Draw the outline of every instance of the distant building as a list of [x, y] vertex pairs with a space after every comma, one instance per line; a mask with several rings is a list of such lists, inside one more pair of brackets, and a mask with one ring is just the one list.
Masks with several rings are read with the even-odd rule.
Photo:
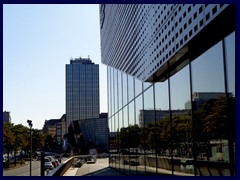
[[[226, 95], [226, 93], [224, 92], [195, 92], [192, 94], [192, 98], [194, 109], [195, 110], [199, 110], [203, 104], [210, 100], [211, 99], [218, 99], [220, 97], [225, 97]], [[191, 101], [189, 101], [185, 103], [185, 109], [191, 109]], [[228, 93], [229, 97], [232, 97], [233, 96], [232, 93]]]
[[99, 65], [94, 63], [88, 58], [80, 58], [72, 59], [70, 60], [70, 64], [66, 64], [66, 120], [67, 124], [66, 128], [68, 128], [71, 122], [77, 120], [99, 118], [99, 113], [100, 109], [99, 104]]
[[[139, 115], [139, 127], [144, 127], [142, 126], [149, 124], [147, 123], [155, 124], [155, 118], [157, 123], [158, 120], [159, 121], [163, 120], [166, 117], [170, 117], [170, 113], [169, 110], [140, 110]], [[173, 116], [182, 115], [185, 113], [187, 113], [188, 112], [184, 109], [185, 110], [172, 110], [171, 112]]]
[[56, 138], [58, 143], [62, 143], [63, 137], [67, 132], [66, 129], [66, 114], [63, 114], [61, 118], [59, 120], [57, 124], [56, 133]]
[[43, 133], [51, 136], [54, 140], [55, 141], [60, 144], [61, 143], [62, 143], [63, 136], [66, 134], [66, 114], [63, 114], [61, 118], [59, 119], [55, 119], [45, 120], [45, 123], [43, 129]]
[[59, 119], [51, 119], [49, 120], [45, 120], [45, 123], [43, 129], [43, 133], [49, 135], [54, 139], [56, 140], [56, 132], [57, 126]]
[[101, 113], [100, 115], [99, 113], [99, 118], [108, 118], [108, 113]]
[[3, 114], [3, 122], [10, 122], [11, 124], [11, 119], [10, 112], [4, 111]]

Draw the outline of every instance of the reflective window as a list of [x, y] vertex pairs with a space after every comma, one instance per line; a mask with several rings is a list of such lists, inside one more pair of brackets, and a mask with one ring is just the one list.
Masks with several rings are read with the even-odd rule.
[[143, 86], [144, 90], [148, 88], [148, 87], [152, 85], [152, 83], [148, 82], [143, 82]]
[[114, 69], [112, 67], [110, 72], [111, 74], [111, 84], [110, 82], [111, 88], [110, 86], [111, 90], [111, 102], [112, 116], [114, 113], [114, 72], [113, 74]]
[[[236, 109], [235, 102], [235, 60], [236, 62], [235, 55], [235, 32], [234, 32], [227, 37], [226, 37], [224, 43], [225, 41], [226, 63], [226, 71], [227, 81], [228, 99], [227, 106], [228, 104], [227, 111], [227, 126], [228, 131], [229, 151], [229, 162], [231, 163], [235, 163], [235, 129], [236, 125], [235, 120], [236, 122], [235, 109]], [[231, 174], [234, 174], [234, 166], [232, 172]]]
[[113, 127], [112, 118], [109, 118], [109, 131], [110, 129], [109, 138], [109, 143], [110, 153], [109, 162], [110, 166], [114, 167], [113, 166], [113, 160], [112, 162], [113, 157], [114, 143], [113, 131]]
[[[142, 94], [136, 98], [135, 103], [136, 110], [135, 111], [136, 124], [135, 129], [135, 134], [136, 150], [139, 155], [140, 156], [136, 156], [136, 160], [135, 160], [137, 165], [142, 163], [144, 158], [144, 151], [143, 147], [144, 141], [142, 134], [143, 127], [140, 126], [140, 121], [142, 121], [143, 115], [143, 106], [142, 102], [143, 102], [142, 98]], [[143, 167], [144, 166], [136, 166], [136, 172], [138, 175], [146, 173]]]
[[[191, 63], [192, 73], [192, 87], [193, 91], [192, 100], [194, 113], [193, 122], [194, 122], [193, 127], [195, 133], [194, 140], [196, 142], [197, 146], [195, 150], [197, 160], [202, 160], [214, 162], [219, 161], [229, 161], [228, 150], [228, 145], [226, 127], [227, 123], [226, 114], [226, 96], [224, 82], [224, 72], [223, 59], [222, 42], [219, 42]], [[205, 167], [201, 167], [197, 173], [204, 175], [210, 175], [214, 173], [219, 174], [213, 171], [205, 171]], [[224, 171], [224, 175], [228, 175], [229, 171]]]
[[116, 131], [115, 129], [116, 135], [116, 154], [115, 158], [116, 168], [119, 169], [120, 169], [120, 153], [119, 155], [120, 147], [120, 134], [119, 119], [119, 113], [116, 113], [115, 116], [115, 121]]
[[135, 79], [135, 97], [139, 95], [142, 91], [142, 81], [141, 81], [137, 79]]
[[122, 128], [121, 133], [121, 146], [123, 150], [121, 153], [123, 155], [124, 159], [123, 163], [124, 165], [124, 171], [127, 175], [128, 174], [130, 173], [129, 168], [129, 154], [128, 156], [129, 148], [129, 135], [130, 137], [129, 133], [128, 124], [129, 126], [128, 121], [128, 106], [125, 106], [123, 109], [124, 124], [124, 128]]
[[118, 86], [119, 100], [119, 109], [123, 108], [122, 107], [122, 95], [123, 97], [122, 92], [122, 75], [121, 71], [118, 71]]
[[154, 111], [154, 107], [153, 86], [152, 87], [148, 89], [148, 90], [144, 92], [144, 113], [143, 113], [144, 115], [142, 127], [144, 125], [151, 124], [155, 124]]
[[[129, 127], [128, 125], [129, 137], [128, 139], [129, 147], [130, 154], [129, 159], [130, 157], [129, 162], [131, 164], [136, 163], [136, 157], [131, 155], [131, 154], [135, 154], [138, 147], [138, 143], [137, 138], [135, 124], [135, 118], [134, 105], [134, 101], [133, 101], [128, 105], [129, 107]], [[130, 164], [130, 173], [132, 174], [136, 174], [136, 166], [131, 166]]]
[[232, 93], [235, 98], [235, 32], [229, 35], [229, 36], [225, 38], [226, 58], [227, 77], [227, 82], [228, 82], [227, 86], [228, 88], [228, 92]]
[[[156, 130], [156, 152], [158, 156], [157, 157], [157, 167], [160, 168], [165, 168], [164, 164], [162, 162], [164, 158], [170, 158], [169, 143], [169, 136], [170, 138], [169, 129], [169, 119], [170, 115], [169, 110], [169, 101], [168, 84], [168, 80], [167, 80], [163, 82], [158, 82], [154, 84], [155, 88], [155, 102]], [[157, 168], [157, 172], [160, 173], [158, 170]]]
[[129, 74], [128, 77], [128, 101], [131, 101], [134, 97], [134, 85], [133, 82], [134, 84], [133, 78], [133, 76], [132, 78]]
[[[190, 85], [190, 81], [189, 64], [182, 69], [170, 78], [170, 108], [171, 112], [169, 132], [167, 133], [171, 133], [167, 135], [170, 139], [170, 146], [169, 151], [172, 159], [177, 158], [175, 157], [182, 158], [190, 159], [193, 157], [192, 154], [193, 149], [192, 146], [192, 127], [191, 108], [186, 108], [186, 103], [191, 100]], [[186, 173], [194, 173], [194, 168], [193, 164], [188, 164], [188, 168], [181, 170]], [[178, 161], [173, 161], [174, 171], [180, 171], [179, 167], [180, 165]], [[165, 118], [169, 120], [169, 118]], [[173, 173], [176, 174], [176, 172]]]
[[119, 112], [119, 130], [124, 127], [123, 122], [123, 114], [122, 116], [123, 111], [121, 109]]
[[118, 91], [119, 93], [118, 80], [118, 72], [115, 68], [114, 73], [114, 88], [115, 94], [114, 92], [115, 103], [114, 108], [115, 106], [115, 112], [114, 110], [115, 114], [119, 109], [118, 104], [119, 100], [119, 96]]
[[126, 105], [128, 100], [127, 97], [128, 96], [127, 91], [128, 93], [127, 88], [128, 88], [127, 85], [127, 75], [124, 73], [122, 73], [123, 88], [123, 106], [125, 106]]
[[124, 162], [123, 164], [124, 160], [124, 155], [123, 155], [120, 153], [124, 151], [123, 143], [121, 142], [123, 134], [122, 134], [124, 129], [123, 122], [123, 114], [122, 116], [123, 110], [120, 110], [119, 113], [119, 170], [123, 172], [124, 172]]
[[156, 168], [148, 168], [150, 167], [154, 167], [154, 163], [157, 161], [152, 156], [155, 156], [155, 120], [154, 101], [153, 91], [153, 87], [152, 85], [149, 89], [144, 92], [144, 107], [143, 118], [143, 122], [142, 127], [143, 125], [144, 141], [144, 153], [146, 154], [145, 158], [146, 172], [145, 171], [146, 174], [151, 173], [156, 173]]
[[139, 127], [140, 126], [140, 122], [142, 118], [143, 107], [142, 102], [142, 95], [141, 95], [137, 97], [135, 101], [137, 102], [135, 104], [136, 108], [136, 112], [135, 110], [136, 114], [135, 116], [136, 118], [136, 123]]
[[135, 125], [135, 115], [134, 112], [135, 114], [134, 109], [134, 101], [132, 101], [129, 105], [129, 126], [131, 126]]

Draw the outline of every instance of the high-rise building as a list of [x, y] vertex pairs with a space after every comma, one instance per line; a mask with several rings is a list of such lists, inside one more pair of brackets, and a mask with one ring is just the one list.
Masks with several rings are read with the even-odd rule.
[[[108, 121], [111, 140], [110, 145], [110, 166], [128, 175], [157, 175], [161, 174], [180, 175], [226, 175], [235, 175], [235, 47], [235, 4], [100, 4], [101, 58], [103, 64], [107, 65], [108, 91]], [[192, 92], [215, 92], [215, 97], [200, 104], [198, 108], [194, 107], [195, 100]], [[162, 121], [158, 120], [158, 115], [164, 115]], [[190, 103], [185, 110], [185, 104]], [[146, 121], [151, 122], [146, 125]]]
[[10, 122], [11, 124], [11, 119], [10, 112], [4, 111], [3, 114], [3, 122]]
[[77, 120], [90, 119], [95, 118], [99, 118], [99, 114], [100, 110], [99, 105], [99, 65], [94, 63], [88, 58], [81, 58], [71, 59], [69, 64], [66, 65], [66, 120], [67, 124], [66, 128], [68, 128], [71, 122]]

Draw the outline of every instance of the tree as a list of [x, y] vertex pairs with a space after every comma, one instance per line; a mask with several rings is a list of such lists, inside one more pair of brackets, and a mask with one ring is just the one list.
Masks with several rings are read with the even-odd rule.
[[16, 154], [18, 150], [26, 149], [26, 146], [27, 148], [29, 144], [28, 137], [29, 135], [27, 134], [28, 130], [29, 129], [21, 124], [16, 125], [12, 126], [12, 131], [15, 138], [14, 139], [14, 143], [13, 147], [15, 158], [15, 166], [16, 164]]
[[15, 139], [14, 135], [12, 131], [13, 124], [12, 124], [8, 122], [4, 122], [3, 125], [3, 142], [4, 152], [7, 152], [8, 166], [9, 168], [9, 156], [10, 152], [13, 148]]
[[44, 140], [45, 136], [43, 134], [41, 130], [36, 129], [32, 129], [32, 140], [33, 144], [32, 149], [33, 147], [33, 152], [38, 150], [38, 149], [42, 150], [44, 146]]
[[204, 133], [206, 133], [209, 139], [209, 140], [218, 139], [227, 139], [228, 135], [226, 134], [230, 131], [234, 131], [234, 129], [228, 129], [230, 123], [234, 124], [235, 116], [235, 99], [236, 98], [232, 97], [229, 98], [228, 110], [227, 112], [226, 102], [226, 98], [224, 97], [220, 97], [217, 99], [212, 99], [207, 102], [202, 106], [201, 111], [201, 122], [203, 125], [203, 129]]
[[44, 147], [45, 151], [52, 151], [54, 149], [55, 145], [54, 146], [54, 141], [51, 135], [46, 135], [45, 138], [44, 143]]

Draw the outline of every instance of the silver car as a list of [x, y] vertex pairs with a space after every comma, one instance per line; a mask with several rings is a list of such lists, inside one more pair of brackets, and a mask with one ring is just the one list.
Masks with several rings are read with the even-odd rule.
[[54, 167], [52, 163], [48, 161], [45, 161], [44, 165], [45, 169], [50, 169], [50, 170], [54, 169]]

